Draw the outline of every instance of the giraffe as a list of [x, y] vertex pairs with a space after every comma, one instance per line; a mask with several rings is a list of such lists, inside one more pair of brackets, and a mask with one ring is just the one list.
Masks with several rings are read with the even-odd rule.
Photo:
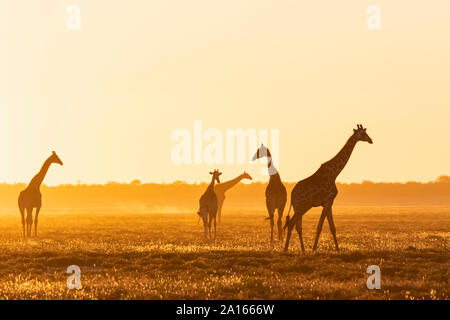
[[40, 186], [42, 183], [51, 164], [56, 163], [63, 166], [63, 163], [55, 152], [54, 150], [51, 156], [45, 161], [41, 169], [33, 178], [30, 182], [26, 189], [19, 194], [18, 203], [19, 208], [22, 220], [23, 234], [25, 239], [25, 209], [27, 213], [26, 221], [27, 223], [27, 236], [30, 237], [31, 233], [33, 219], [32, 218], [32, 212], [35, 207], [36, 209], [35, 218], [34, 222], [35, 230], [35, 236], [37, 236], [38, 217], [41, 207], [41, 197]]
[[214, 186], [215, 182], [220, 183], [219, 175], [223, 174], [216, 169], [212, 172], [209, 173], [212, 175], [212, 180], [204, 194], [200, 197], [199, 203], [200, 209], [199, 207], [198, 215], [202, 218], [204, 227], [204, 234], [205, 238], [208, 238], [208, 231], [210, 240], [211, 238], [211, 225], [214, 220], [214, 239], [216, 239], [216, 225], [217, 203], [217, 197], [214, 191]]
[[364, 141], [372, 144], [373, 142], [362, 125], [357, 125], [357, 127], [342, 149], [338, 153], [337, 155], [330, 160], [322, 164], [314, 174], [307, 178], [298, 182], [291, 192], [291, 205], [289, 210], [293, 207], [294, 211], [293, 217], [289, 220], [289, 212], [284, 228], [288, 228], [287, 236], [284, 251], [288, 251], [289, 242], [292, 230], [295, 224], [299, 237], [302, 251], [305, 252], [302, 236], [302, 216], [313, 207], [323, 206], [323, 210], [318, 223], [313, 250], [316, 250], [325, 217], [327, 218], [337, 251], [339, 250], [336, 234], [336, 230], [332, 215], [332, 206], [335, 198], [338, 192], [335, 181], [337, 177], [346, 165], [358, 141]]
[[225, 193], [230, 189], [240, 182], [241, 180], [246, 179], [252, 180], [252, 178], [248, 173], [244, 171], [244, 173], [233, 179], [225, 182], [220, 183], [216, 185], [215, 184], [214, 190], [217, 197], [218, 205], [218, 222], [221, 223], [221, 218], [222, 208], [225, 198]]
[[278, 219], [277, 223], [278, 233], [278, 239], [282, 241], [282, 219], [283, 213], [287, 199], [287, 194], [286, 189], [282, 182], [279, 174], [277, 170], [274, 166], [272, 161], [272, 157], [269, 149], [262, 144], [253, 157], [253, 161], [266, 156], [268, 164], [268, 171], [270, 176], [268, 185], [265, 192], [266, 200], [266, 206], [269, 214], [268, 221], [270, 218], [271, 232], [271, 244], [273, 244], [274, 214], [276, 209], [278, 211]]

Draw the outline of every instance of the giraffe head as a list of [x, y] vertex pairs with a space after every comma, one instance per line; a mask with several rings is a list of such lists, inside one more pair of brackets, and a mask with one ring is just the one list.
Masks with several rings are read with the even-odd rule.
[[212, 179], [212, 180], [218, 182], [216, 183], [220, 183], [220, 181], [219, 177], [222, 173], [220, 172], [216, 169], [212, 172], [209, 173], [213, 176]]
[[243, 176], [244, 179], [247, 179], [252, 180], [252, 177], [245, 171], [244, 171], [242, 176]]
[[357, 140], [358, 141], [365, 141], [372, 145], [373, 141], [372, 140], [366, 132], [367, 128], [363, 128], [363, 127], [360, 123], [358, 126], [357, 124], [357, 129], [353, 129], [354, 133], [353, 135]]
[[54, 150], [53, 152], [52, 150], [52, 155], [50, 157], [52, 163], [57, 163], [55, 164], [63, 165], [63, 163]]
[[256, 160], [268, 156], [266, 157], [271, 157], [271, 156], [270, 152], [268, 148], [262, 144], [261, 145], [261, 146], [256, 152], [252, 159], [254, 161]]

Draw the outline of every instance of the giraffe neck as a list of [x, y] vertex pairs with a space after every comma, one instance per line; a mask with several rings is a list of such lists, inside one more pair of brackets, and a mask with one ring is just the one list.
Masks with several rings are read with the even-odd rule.
[[207, 189], [206, 192], [214, 192], [214, 188], [215, 180], [213, 176], [212, 180]]
[[237, 177], [231, 180], [218, 184], [215, 186], [215, 190], [217, 190], [219, 189], [224, 192], [235, 186], [237, 184], [243, 179], [245, 178], [245, 174], [242, 174]]
[[280, 175], [278, 171], [273, 164], [273, 162], [271, 154], [269, 150], [267, 150], [268, 152], [267, 158], [268, 162], [267, 164], [269, 176], [269, 184], [282, 184]]
[[337, 155], [327, 162], [327, 163], [331, 168], [332, 172], [332, 176], [335, 180], [340, 173], [346, 165], [352, 153], [357, 142], [357, 139], [352, 135], [348, 140], [344, 146], [338, 153]]
[[273, 164], [272, 157], [270, 156], [267, 157], [268, 163], [267, 162], [268, 172], [271, 178], [273, 176], [279, 175], [277, 170]]
[[44, 163], [41, 169], [33, 178], [30, 182], [28, 186], [29, 189], [39, 189], [39, 188], [43, 181], [46, 175], [51, 164], [52, 163], [50, 158], [48, 158]]
[[274, 176], [279, 175], [277, 170], [273, 164], [273, 160], [269, 149], [267, 149], [267, 162], [268, 172], [271, 177]]
[[278, 172], [277, 172], [274, 174], [270, 175], [269, 182], [269, 184], [277, 183], [276, 184], [282, 183], [281, 180], [281, 178]]

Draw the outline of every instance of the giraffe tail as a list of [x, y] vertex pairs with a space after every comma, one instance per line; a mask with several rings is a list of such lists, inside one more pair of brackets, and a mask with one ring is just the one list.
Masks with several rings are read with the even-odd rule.
[[200, 220], [200, 211], [198, 211], [197, 214], [198, 214], [198, 218], [197, 225], [199, 224]]

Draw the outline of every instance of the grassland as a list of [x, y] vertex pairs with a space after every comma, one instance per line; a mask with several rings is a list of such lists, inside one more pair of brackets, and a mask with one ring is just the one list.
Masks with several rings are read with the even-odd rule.
[[[218, 227], [218, 237], [215, 244], [202, 240], [202, 226], [197, 224], [196, 214], [168, 213], [122, 213], [94, 212], [66, 213], [42, 211], [39, 224], [40, 236], [26, 241], [22, 239], [18, 213], [0, 213], [0, 299], [319, 299], [450, 299], [449, 270], [450, 208], [438, 207], [335, 207], [334, 214], [341, 250], [340, 254], [334, 251], [329, 230], [325, 223], [318, 252], [312, 253], [311, 248], [319, 214], [318, 210], [310, 211], [304, 218], [304, 237], [308, 252], [300, 253], [297, 235], [294, 231], [289, 254], [282, 253], [282, 243], [276, 242], [273, 248], [269, 245], [269, 224], [264, 219], [266, 212], [242, 212], [235, 210], [224, 213], [223, 224]], [[68, 290], [66, 286], [66, 268], [70, 265], [81, 266], [82, 290]], [[368, 290], [366, 268], [373, 263], [381, 268], [381, 290]]]

